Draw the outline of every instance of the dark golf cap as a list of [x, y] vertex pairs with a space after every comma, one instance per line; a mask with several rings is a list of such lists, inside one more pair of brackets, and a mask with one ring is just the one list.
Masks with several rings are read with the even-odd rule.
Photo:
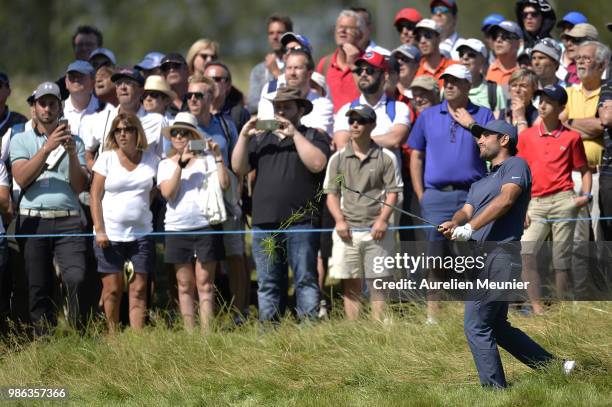
[[563, 87], [557, 84], [552, 85], [548, 85], [545, 87], [536, 91], [534, 96], [538, 96], [543, 94], [558, 102], [562, 105], [566, 105], [568, 98], [567, 93]]
[[366, 105], [358, 105], [351, 108], [347, 111], [346, 116], [349, 117], [354, 114], [358, 115], [363, 118], [372, 122], [376, 122], [376, 114], [374, 110], [370, 107]]
[[7, 75], [3, 72], [0, 72], [0, 82], [4, 83], [8, 85], [10, 85], [9, 79]]
[[514, 143], [515, 147], [518, 142], [518, 136], [517, 132], [516, 127], [507, 122], [503, 120], [491, 120], [484, 126], [476, 124], [471, 128], [471, 132], [473, 136], [478, 138], [485, 132], [489, 132], [497, 134], [508, 135], [510, 140]]
[[111, 80], [113, 83], [117, 81], [122, 78], [126, 78], [131, 79], [137, 82], [143, 87], [145, 81], [143, 77], [138, 70], [131, 68], [121, 68], [111, 76]]
[[177, 63], [186, 64], [186, 61], [184, 57], [179, 53], [177, 53], [173, 52], [168, 54], [161, 60], [161, 64], [159, 65], [161, 66], [167, 63]]

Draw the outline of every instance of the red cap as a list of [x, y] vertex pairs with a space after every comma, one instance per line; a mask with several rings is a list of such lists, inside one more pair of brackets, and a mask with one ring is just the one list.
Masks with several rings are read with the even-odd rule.
[[364, 62], [376, 68], [386, 70], [388, 66], [387, 61], [383, 55], [378, 53], [374, 51], [368, 51], [356, 60], [356, 65], [360, 63], [360, 62]]
[[394, 19], [394, 23], [392, 24], [396, 25], [400, 20], [407, 20], [412, 22], [416, 24], [417, 23], [422, 19], [422, 17], [418, 10], [417, 10], [413, 8], [404, 8], [399, 11], [396, 15]]

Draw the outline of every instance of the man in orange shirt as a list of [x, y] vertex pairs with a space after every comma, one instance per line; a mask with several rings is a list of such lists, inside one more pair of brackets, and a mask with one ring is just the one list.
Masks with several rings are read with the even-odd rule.
[[514, 71], [518, 70], [517, 54], [522, 36], [522, 32], [519, 26], [515, 23], [511, 21], [504, 21], [490, 27], [489, 32], [494, 41], [494, 52], [496, 56], [495, 61], [491, 64], [487, 73], [486, 79], [495, 82], [506, 90], [510, 77]]
[[458, 63], [458, 61], [453, 61], [442, 56], [439, 49], [441, 28], [432, 19], [422, 19], [416, 26], [416, 37], [418, 44], [418, 48], [422, 55], [415, 77], [425, 75], [431, 76], [437, 79], [440, 88], [443, 88], [444, 82], [440, 77], [448, 66]]

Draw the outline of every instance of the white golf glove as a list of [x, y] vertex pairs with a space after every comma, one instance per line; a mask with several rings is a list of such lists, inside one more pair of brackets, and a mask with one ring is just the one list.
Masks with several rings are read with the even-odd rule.
[[467, 241], [471, 238], [473, 231], [471, 226], [468, 222], [467, 224], [458, 227], [454, 229], [452, 236], [452, 240], [463, 241]]

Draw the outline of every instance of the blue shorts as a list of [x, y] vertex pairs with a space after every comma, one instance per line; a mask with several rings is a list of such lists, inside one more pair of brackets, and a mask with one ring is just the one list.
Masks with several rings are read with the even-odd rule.
[[134, 241], [124, 242], [111, 241], [109, 246], [103, 250], [94, 243], [94, 250], [97, 260], [99, 273], [117, 273], [123, 270], [124, 264], [127, 260], [131, 261], [134, 267], [135, 273], [148, 273], [154, 271], [155, 263], [155, 244], [153, 239], [149, 237], [142, 237]]

